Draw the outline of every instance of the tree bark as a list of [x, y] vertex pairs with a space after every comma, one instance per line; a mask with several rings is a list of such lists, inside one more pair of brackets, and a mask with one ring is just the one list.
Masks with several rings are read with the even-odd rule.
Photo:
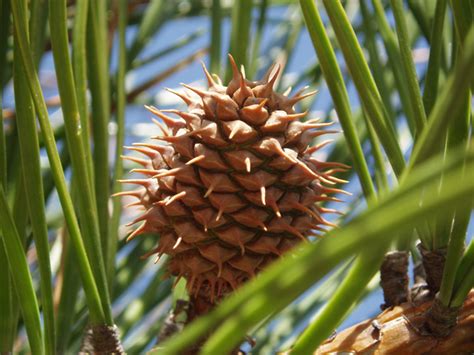
[[95, 325], [87, 328], [82, 342], [79, 354], [84, 354], [101, 355], [112, 354], [123, 355], [125, 354], [119, 338], [118, 330], [116, 326], [99, 325]]
[[406, 251], [392, 251], [387, 253], [386, 253], [380, 269], [380, 283], [383, 290], [385, 303], [381, 307], [384, 309], [399, 305], [408, 301], [410, 293], [409, 287], [408, 268], [409, 253]]
[[426, 330], [426, 318], [427, 310], [432, 306], [432, 301], [416, 306], [411, 303], [407, 303], [386, 310], [375, 318], [364, 321], [339, 333], [322, 344], [315, 354], [341, 353], [372, 354], [402, 354], [406, 355], [433, 354], [471, 354], [474, 350], [474, 291], [471, 291], [459, 314], [457, 323], [450, 335], [442, 338], [436, 338]]

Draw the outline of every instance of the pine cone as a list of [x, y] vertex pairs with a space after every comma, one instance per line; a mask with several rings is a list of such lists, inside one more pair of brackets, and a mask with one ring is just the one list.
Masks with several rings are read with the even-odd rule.
[[[189, 294], [203, 296], [213, 303], [252, 277], [269, 263], [300, 242], [325, 230], [324, 226], [333, 226], [321, 214], [335, 211], [322, 208], [316, 203], [338, 200], [328, 195], [342, 191], [330, 186], [343, 181], [334, 177], [333, 173], [348, 168], [343, 164], [318, 161], [311, 155], [329, 142], [309, 147], [313, 138], [335, 131], [323, 131], [319, 129], [331, 123], [318, 123], [317, 119], [300, 122], [307, 113], [294, 113], [293, 106], [299, 101], [315, 93], [297, 93], [291, 97], [274, 92], [273, 87], [281, 68], [273, 66], [261, 81], [248, 81], [238, 69], [233, 59], [229, 55], [234, 76], [226, 88], [217, 76], [211, 76], [203, 64], [209, 88], [202, 90], [183, 84], [184, 87], [195, 93], [195, 97], [169, 90], [180, 97], [188, 106], [188, 111], [147, 109], [160, 118], [166, 127], [156, 120], [164, 135], [156, 137], [162, 144], [136, 144], [128, 149], [143, 153], [148, 159], [127, 157], [144, 168], [133, 171], [144, 174], [147, 178], [122, 181], [142, 186], [138, 190], [119, 193], [136, 197], [138, 201], [134, 205], [142, 205], [147, 211], [129, 224], [142, 223], [128, 238], [129, 240], [143, 233], [159, 234], [157, 246], [146, 256], [169, 254], [169, 274], [186, 279]], [[177, 119], [167, 116], [164, 112], [175, 114]]]

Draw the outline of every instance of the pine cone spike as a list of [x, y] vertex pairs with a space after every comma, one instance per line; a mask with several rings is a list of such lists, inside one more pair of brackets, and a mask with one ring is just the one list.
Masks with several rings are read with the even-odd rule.
[[227, 87], [202, 64], [208, 87], [203, 89], [181, 84], [190, 94], [166, 89], [182, 99], [187, 106], [187, 110], [181, 111], [175, 109], [161, 110], [151, 106], [145, 106], [156, 118], [156, 122], [164, 134], [152, 138], [159, 140], [158, 144], [140, 143], [126, 148], [143, 156], [123, 156], [140, 167], [131, 170], [147, 178], [123, 180], [119, 182], [138, 185], [138, 190], [115, 193], [117, 197], [134, 198], [130, 206], [144, 207], [145, 211], [128, 225], [140, 224], [127, 239], [132, 239], [143, 233], [157, 235], [157, 246], [144, 256], [169, 255], [168, 274], [187, 280], [187, 288], [192, 296], [204, 297], [212, 304], [241, 285], [283, 254], [311, 236], [319, 236], [335, 225], [322, 216], [339, 211], [321, 206], [321, 203], [342, 201], [332, 195], [346, 192], [333, 186], [347, 182], [333, 175], [350, 167], [343, 164], [317, 160], [312, 154], [331, 142], [325, 141], [310, 147], [313, 138], [338, 131], [321, 130], [331, 124], [314, 119], [300, 122], [308, 114], [294, 111], [293, 105], [316, 92], [303, 93], [307, 87], [289, 97], [291, 89], [280, 95], [273, 90], [281, 69], [279, 65], [272, 65], [261, 81], [250, 81], [229, 54], [233, 76]]

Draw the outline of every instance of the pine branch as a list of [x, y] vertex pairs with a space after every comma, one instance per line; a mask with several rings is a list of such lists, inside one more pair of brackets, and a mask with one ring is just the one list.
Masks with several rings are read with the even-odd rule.
[[448, 354], [471, 353], [474, 349], [474, 307], [474, 291], [471, 291], [458, 315], [457, 324], [453, 329], [450, 335], [446, 337], [436, 338], [426, 328], [427, 315], [433, 302], [427, 302], [418, 306], [408, 303], [386, 310], [375, 318], [366, 320], [340, 332], [322, 344], [315, 354], [342, 353], [353, 353], [402, 354], [406, 355], [415, 354]]

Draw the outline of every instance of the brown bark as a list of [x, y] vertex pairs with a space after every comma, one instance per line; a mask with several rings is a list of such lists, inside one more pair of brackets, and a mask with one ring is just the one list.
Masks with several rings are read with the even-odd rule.
[[116, 354], [120, 355], [125, 354], [119, 338], [118, 330], [116, 326], [99, 325], [95, 325], [88, 328], [85, 333], [81, 346], [80, 354], [91, 354], [95, 355]]
[[408, 267], [409, 253], [406, 251], [392, 251], [385, 254], [384, 260], [380, 269], [380, 276], [381, 280], [380, 283], [383, 290], [385, 303], [381, 307], [384, 309], [404, 303], [409, 300], [409, 288]]
[[459, 313], [461, 307], [445, 307], [437, 296], [433, 301], [433, 302], [427, 313], [426, 327], [431, 333], [439, 338], [449, 336], [453, 329], [457, 324], [458, 317]]
[[405, 355], [434, 354], [469, 354], [474, 352], [474, 291], [471, 291], [460, 312], [455, 326], [449, 336], [437, 338], [430, 334], [426, 329], [426, 314], [434, 302], [430, 301], [418, 306], [408, 303], [386, 310], [375, 318], [364, 321], [339, 333], [322, 344], [315, 354], [339, 353], [344, 352], [360, 354], [401, 354]]
[[435, 250], [428, 250], [421, 243], [417, 245], [422, 256], [422, 260], [424, 268], [426, 275], [426, 281], [429, 289], [433, 297], [439, 290], [441, 283], [443, 274], [444, 266], [446, 259], [447, 247], [439, 248]]

